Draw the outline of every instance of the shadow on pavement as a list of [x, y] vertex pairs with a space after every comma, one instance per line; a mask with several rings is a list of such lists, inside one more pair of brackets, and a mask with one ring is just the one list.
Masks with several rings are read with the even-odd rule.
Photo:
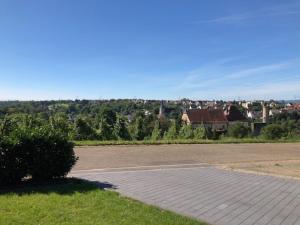
[[74, 178], [65, 178], [61, 179], [55, 179], [50, 181], [39, 183], [34, 182], [30, 181], [24, 181], [18, 185], [2, 187], [0, 185], [0, 195], [15, 194], [20, 196], [22, 195], [45, 194], [49, 194], [53, 193], [61, 195], [71, 195], [77, 193], [83, 193], [101, 189], [103, 190], [110, 189], [116, 189], [116, 186], [107, 182], [91, 182], [86, 180]]

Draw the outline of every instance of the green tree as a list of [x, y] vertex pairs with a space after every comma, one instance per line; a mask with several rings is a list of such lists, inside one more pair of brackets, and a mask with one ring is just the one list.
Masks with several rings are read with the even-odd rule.
[[52, 129], [56, 130], [60, 132], [68, 137], [71, 137], [72, 135], [72, 124], [69, 122], [68, 117], [65, 113], [58, 113], [49, 118], [50, 124], [52, 128]]
[[87, 140], [91, 139], [91, 140], [96, 138], [97, 137], [96, 132], [88, 123], [85, 119], [81, 118], [78, 118], [75, 123], [75, 137], [73, 137], [77, 140]]
[[262, 136], [267, 139], [272, 140], [280, 139], [281, 138], [285, 136], [286, 134], [285, 130], [280, 125], [276, 124], [271, 124], [269, 125], [268, 125], [262, 129]]
[[106, 119], [107, 118], [102, 117], [100, 121], [99, 128], [99, 134], [101, 139], [104, 140], [112, 140], [117, 139], [117, 136], [115, 136], [114, 131], [114, 127], [109, 124]]
[[180, 130], [179, 133], [179, 137], [183, 139], [190, 139], [194, 138], [194, 134], [193, 129], [191, 125], [183, 125]]
[[236, 123], [236, 124], [229, 126], [228, 133], [229, 136], [237, 138], [243, 138], [249, 135], [250, 131], [250, 128], [249, 127], [244, 125], [241, 123]]
[[161, 139], [161, 131], [158, 119], [156, 122], [155, 120], [155, 125], [153, 130], [152, 132], [151, 139], [153, 140], [157, 140]]
[[110, 108], [108, 107], [106, 107], [102, 109], [100, 113], [100, 119], [105, 119], [107, 124], [112, 127], [113, 127], [116, 122], [117, 118], [116, 112]]
[[5, 136], [9, 135], [9, 133], [10, 133], [17, 127], [17, 123], [11, 119], [6, 117], [0, 122], [0, 135]]
[[297, 121], [293, 119], [289, 119], [285, 121], [282, 124], [282, 128], [286, 130], [288, 135], [289, 136], [293, 136], [293, 134], [297, 133]]
[[118, 139], [125, 140], [131, 140], [131, 137], [127, 128], [125, 119], [120, 116], [117, 116], [117, 118], [114, 128], [114, 136], [118, 138]]
[[205, 139], [206, 137], [206, 130], [204, 126], [201, 126], [194, 129], [194, 139]]
[[173, 119], [169, 128], [168, 131], [167, 130], [164, 134], [164, 139], [167, 140], [172, 140], [177, 139], [177, 130], [176, 121], [174, 120]]
[[138, 140], [143, 140], [145, 136], [144, 134], [143, 119], [141, 116], [139, 116], [135, 119], [132, 129], [132, 135], [133, 139]]

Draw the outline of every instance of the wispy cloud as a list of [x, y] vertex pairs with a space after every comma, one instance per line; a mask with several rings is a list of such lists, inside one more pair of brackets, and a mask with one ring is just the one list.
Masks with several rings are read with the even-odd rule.
[[177, 84], [174, 88], [179, 90], [182, 89], [188, 89], [201, 87], [204, 85], [215, 82], [218, 82], [220, 78], [219, 76], [215, 77], [217, 76], [215, 75], [220, 75], [220, 71], [223, 71], [223, 73], [227, 73], [229, 72], [227, 66], [229, 64], [233, 62], [239, 58], [233, 57], [226, 57], [228, 58], [223, 58], [215, 61], [213, 62], [207, 63], [198, 68], [194, 70], [188, 71], [185, 73], [180, 75], [180, 77], [184, 77], [183, 81], [178, 85]]
[[292, 67], [296, 65], [297, 66], [300, 62], [300, 58], [295, 58], [297, 59], [292, 59], [276, 63], [263, 65], [252, 67], [241, 66], [240, 70], [235, 70], [225, 63], [212, 63], [205, 65], [197, 70], [192, 71], [187, 73], [188, 74], [181, 76], [186, 78], [184, 80], [180, 85], [176, 86], [177, 90], [189, 89], [189, 90], [193, 89], [204, 88], [213, 85], [221, 85], [225, 82], [233, 81], [260, 76], [271, 77], [273, 76], [272, 72], [279, 72]]
[[296, 58], [278, 62], [250, 67], [243, 65], [239, 65], [238, 68], [231, 65], [236, 65], [237, 61], [229, 61], [225, 63], [216, 62], [207, 64], [200, 68], [186, 73], [181, 76], [183, 78], [181, 84], [172, 87], [172, 93], [187, 93], [185, 96], [196, 99], [238, 99], [238, 97], [246, 99], [266, 99], [274, 98], [281, 99], [294, 98], [295, 94], [300, 92], [300, 74], [296, 72], [300, 70], [300, 58]]
[[273, 64], [265, 65], [252, 68], [245, 69], [228, 75], [223, 78], [226, 79], [233, 79], [242, 78], [257, 74], [266, 73], [274, 71], [277, 71], [288, 67], [291, 66], [294, 61], [295, 60], [291, 60], [291, 61], [282, 62]]
[[300, 96], [295, 96], [295, 93], [299, 93], [300, 91], [300, 81], [299, 79], [297, 80], [292, 80], [281, 82], [273, 82], [271, 81], [257, 85], [254, 87], [236, 87], [229, 90], [223, 94], [223, 97], [229, 99], [233, 99], [239, 96], [244, 99], [273, 99], [271, 98], [279, 99], [283, 99], [299, 97]]
[[225, 24], [238, 23], [248, 20], [258, 18], [268, 17], [283, 16], [291, 15], [300, 14], [300, 3], [298, 2], [293, 2], [295, 3], [290, 3], [273, 6], [272, 7], [255, 10], [230, 15], [222, 16], [219, 17], [206, 20], [198, 21], [198, 23], [221, 23]]

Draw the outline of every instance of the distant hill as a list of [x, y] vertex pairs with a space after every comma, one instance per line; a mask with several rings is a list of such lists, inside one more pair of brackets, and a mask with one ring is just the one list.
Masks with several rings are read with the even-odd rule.
[[289, 103], [300, 103], [300, 99], [296, 100], [284, 100], [284, 102]]

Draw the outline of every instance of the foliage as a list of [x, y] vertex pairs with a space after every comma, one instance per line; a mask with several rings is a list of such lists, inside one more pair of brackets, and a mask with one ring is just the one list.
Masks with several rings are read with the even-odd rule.
[[77, 159], [73, 149], [73, 143], [68, 141], [67, 136], [52, 127], [48, 125], [30, 127], [32, 126], [26, 122], [25, 125], [17, 127], [14, 131], [0, 137], [0, 182], [3, 184], [20, 182], [25, 176], [30, 176], [36, 180], [46, 180], [65, 176], [71, 169], [76, 162]]
[[159, 121], [155, 121], [155, 125], [153, 131], [152, 130], [151, 140], [155, 140], [154, 141], [162, 139], [161, 138], [161, 131], [159, 123]]
[[269, 125], [268, 125], [262, 129], [262, 136], [267, 139], [270, 140], [277, 140], [285, 136], [286, 135], [286, 131], [283, 129], [281, 125], [275, 124], [271, 124]]
[[177, 138], [177, 129], [176, 122], [174, 119], [171, 123], [170, 128], [169, 126], [168, 132], [167, 130], [164, 134], [164, 139], [167, 140], [173, 140]]
[[73, 148], [73, 143], [69, 142], [64, 135], [50, 128], [46, 127], [41, 127], [30, 130], [30, 134], [26, 129], [17, 134], [18, 147], [27, 153], [26, 161], [28, 164], [28, 174], [32, 176], [33, 179], [38, 180], [46, 180], [54, 178], [63, 177], [68, 173], [76, 162], [75, 154]]
[[229, 127], [228, 131], [228, 135], [235, 138], [244, 138], [249, 135], [250, 131], [250, 128], [241, 123], [236, 123], [230, 126]]
[[100, 119], [99, 128], [99, 135], [101, 140], [115, 140], [116, 138], [116, 136], [114, 134], [114, 127], [108, 123], [106, 118], [104, 117]]
[[133, 139], [136, 140], [143, 140], [145, 136], [144, 133], [143, 119], [140, 115], [139, 117], [137, 117], [133, 125], [132, 134]]
[[212, 140], [219, 140], [222, 134], [213, 129], [209, 128], [206, 128], [205, 130], [206, 138]]
[[110, 127], [113, 127], [116, 122], [117, 118], [116, 112], [111, 109], [112, 108], [104, 107], [106, 108], [102, 108], [102, 109], [99, 116], [101, 117], [99, 118], [105, 119], [107, 123]]
[[[207, 128], [195, 129], [191, 133], [191, 129], [181, 125], [181, 116], [182, 110], [185, 106], [184, 102], [168, 102], [165, 106], [165, 115], [157, 118], [158, 110], [159, 112], [160, 101], [150, 100], [146, 101], [137, 99], [113, 99], [111, 100], [86, 100], [64, 101], [44, 101], [36, 102], [32, 101], [26, 102], [11, 101], [7, 102], [0, 102], [0, 134], [6, 135], [12, 132], [18, 127], [22, 127], [50, 126], [55, 130], [74, 140], [94, 140], [109, 141], [124, 140], [128, 141], [133, 140], [154, 140], [165, 139], [174, 140], [180, 138], [184, 139], [189, 138], [201, 139], [204, 138], [216, 140], [220, 138], [220, 133]], [[300, 112], [283, 112], [272, 117], [270, 122], [281, 126], [286, 131], [285, 138], [296, 138], [300, 136]], [[236, 137], [241, 137], [245, 138], [245, 132], [233, 132], [229, 130], [229, 134]], [[253, 109], [257, 110], [261, 110], [261, 103], [253, 103]], [[157, 119], [159, 122], [159, 131], [156, 124]], [[235, 106], [239, 103], [234, 102]]]
[[282, 121], [281, 122], [281, 126], [286, 130], [287, 134], [287, 136], [291, 137], [295, 136], [299, 136], [300, 134], [300, 120], [296, 121], [298, 120], [291, 119], [290, 120]]
[[206, 130], [204, 126], [201, 126], [194, 129], [194, 139], [205, 139], [206, 137]]
[[50, 125], [52, 128], [53, 129], [60, 132], [61, 133], [65, 134], [70, 138], [72, 138], [73, 134], [73, 127], [71, 123], [70, 123], [66, 114], [62, 113], [57, 113], [49, 118], [49, 121]]
[[118, 116], [116, 120], [116, 122], [114, 126], [113, 136], [118, 138], [120, 140], [131, 140], [131, 137], [129, 132], [127, 128], [125, 119], [120, 116]]
[[180, 130], [179, 133], [179, 138], [186, 139], [193, 139], [194, 137], [194, 133], [193, 129], [191, 125], [183, 125]]
[[17, 141], [12, 139], [5, 136], [0, 137], [0, 186], [4, 184], [12, 184], [17, 182], [27, 175], [27, 164], [26, 159], [27, 157], [25, 151], [18, 145]]
[[75, 123], [74, 135], [74, 139], [77, 140], [86, 140], [88, 139], [93, 140], [97, 138], [97, 136], [96, 132], [93, 128], [87, 121], [86, 119], [80, 117], [80, 118], [77, 119]]

